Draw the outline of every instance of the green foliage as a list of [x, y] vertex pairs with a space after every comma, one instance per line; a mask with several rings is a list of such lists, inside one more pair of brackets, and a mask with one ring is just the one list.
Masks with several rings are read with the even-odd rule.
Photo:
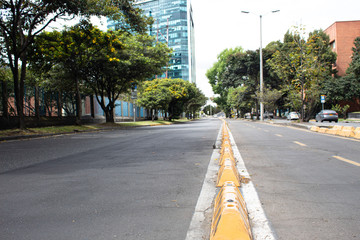
[[262, 99], [264, 106], [265, 110], [269, 112], [273, 112], [276, 108], [277, 104], [276, 106], [277, 101], [281, 98], [283, 94], [281, 90], [266, 88], [264, 88]]
[[221, 109], [215, 106], [215, 107], [211, 105], [207, 105], [203, 108], [203, 112], [207, 115], [208, 115], [212, 114], [210, 115], [216, 114], [222, 111], [221, 110]]
[[170, 119], [177, 118], [184, 112], [193, 113], [201, 108], [205, 104], [207, 99], [201, 91], [194, 84], [184, 80], [180, 79], [156, 79], [144, 82], [139, 90], [139, 95], [138, 104], [147, 108], [168, 111]]
[[[330, 78], [333, 73], [332, 68], [332, 64], [335, 63], [336, 57], [335, 53], [332, 52], [329, 45], [329, 38], [323, 31], [317, 30], [309, 34], [308, 38], [306, 40], [304, 35], [305, 29], [302, 27], [296, 29], [292, 32], [288, 31], [284, 37], [284, 43], [278, 45], [278, 50], [273, 54], [273, 58], [267, 61], [277, 75], [283, 82], [284, 86], [291, 84], [292, 88], [287, 88], [290, 98], [298, 95], [301, 101], [302, 117], [304, 121], [305, 115], [305, 108], [306, 110], [306, 119], [309, 119], [316, 109], [318, 102], [318, 97], [320, 94], [320, 83], [324, 81], [324, 79]], [[292, 93], [289, 91], [295, 91]]]
[[[115, 102], [121, 94], [129, 93], [132, 86], [152, 77], [153, 75], [162, 73], [164, 67], [169, 60], [171, 51], [164, 43], [156, 43], [154, 38], [146, 34], [132, 34], [122, 31], [110, 31], [104, 32], [86, 22], [81, 24], [76, 25], [61, 32], [42, 33], [36, 40], [36, 45], [33, 50], [31, 61], [31, 67], [40, 72], [47, 72], [47, 76], [40, 82], [44, 86], [52, 86], [52, 88], [61, 91], [73, 92], [76, 96], [77, 103], [77, 109], [80, 109], [81, 100], [80, 93], [85, 94], [95, 94], [99, 103], [105, 114], [107, 122], [113, 122], [114, 118], [113, 111], [115, 107]], [[109, 101], [104, 101], [106, 97]]]
[[238, 47], [234, 49], [226, 49], [221, 52], [217, 57], [218, 61], [206, 72], [206, 75], [212, 88], [214, 93], [219, 95], [218, 96], [214, 98], [214, 102], [222, 109], [223, 109], [226, 114], [230, 114], [230, 107], [227, 103], [228, 86], [223, 82], [223, 75], [226, 70], [229, 56], [230, 56], [236, 53], [242, 53], [243, 51], [242, 47]]
[[253, 102], [250, 96], [252, 95], [248, 92], [249, 88], [249, 87], [242, 86], [235, 88], [231, 88], [230, 87], [227, 101], [230, 106], [232, 109], [236, 109], [238, 112], [239, 110], [242, 115], [250, 111], [253, 105]]
[[352, 48], [353, 52], [352, 56], [352, 60], [346, 72], [347, 74], [346, 76], [327, 79], [322, 83], [323, 93], [327, 95], [328, 100], [333, 103], [337, 103], [344, 100], [351, 101], [355, 98], [358, 98], [360, 95], [360, 36], [354, 40], [354, 47]]
[[342, 107], [338, 104], [334, 105], [333, 105], [331, 109], [337, 112], [340, 116], [340, 117], [345, 118], [346, 118], [346, 114], [348, 110], [351, 107], [348, 105], [346, 105]]
[[[43, 31], [50, 23], [60, 18], [80, 16], [88, 19], [91, 15], [102, 16], [107, 16], [113, 19], [126, 22], [130, 29], [140, 32], [144, 32], [150, 20], [140, 15], [141, 11], [132, 6], [133, 0], [66, 0], [60, 1], [36, 0], [25, 0], [13, 1], [5, 0], [0, 2], [0, 10], [1, 14], [0, 23], [0, 29], [1, 61], [6, 62], [12, 71], [16, 108], [21, 128], [25, 127], [23, 112], [24, 106], [23, 100], [24, 98], [24, 89], [28, 59], [28, 50], [37, 35]], [[5, 57], [7, 61], [2, 61]]]

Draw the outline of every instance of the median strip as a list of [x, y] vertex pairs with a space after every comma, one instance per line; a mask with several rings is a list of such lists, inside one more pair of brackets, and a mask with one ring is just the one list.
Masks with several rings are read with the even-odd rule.
[[[231, 239], [276, 240], [275, 235], [266, 216], [254, 185], [251, 180], [246, 168], [243, 160], [225, 120], [223, 120], [223, 124], [220, 129], [216, 142], [214, 144], [214, 149], [196, 207], [185, 240], [192, 240], [209, 239], [210, 234], [210, 240]], [[225, 174], [225, 166], [229, 168]], [[220, 186], [217, 189], [216, 185]]]

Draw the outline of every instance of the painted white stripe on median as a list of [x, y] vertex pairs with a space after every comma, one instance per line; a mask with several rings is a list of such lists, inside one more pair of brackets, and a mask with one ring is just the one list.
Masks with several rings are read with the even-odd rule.
[[[270, 226], [270, 222], [269, 222], [263, 209], [257, 192], [252, 182], [250, 180], [249, 183], [242, 183], [240, 190], [245, 200], [249, 216], [253, 237], [254, 240], [276, 240], [276, 235]], [[240, 174], [243, 177], [250, 179], [250, 176], [247, 170], [244, 162], [233, 137], [229, 128], [229, 135], [234, 155], [237, 161], [237, 167]]]

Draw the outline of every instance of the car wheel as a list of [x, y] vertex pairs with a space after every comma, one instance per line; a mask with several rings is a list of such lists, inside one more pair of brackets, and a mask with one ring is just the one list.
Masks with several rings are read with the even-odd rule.
[[337, 119], [335, 122], [338, 123]]
[[321, 120], [322, 123], [324, 120]]

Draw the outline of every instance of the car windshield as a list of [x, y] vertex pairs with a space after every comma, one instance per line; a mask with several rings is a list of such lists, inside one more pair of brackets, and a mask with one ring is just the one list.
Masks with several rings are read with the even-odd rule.
[[324, 110], [323, 113], [336, 113], [336, 111], [330, 110]]

